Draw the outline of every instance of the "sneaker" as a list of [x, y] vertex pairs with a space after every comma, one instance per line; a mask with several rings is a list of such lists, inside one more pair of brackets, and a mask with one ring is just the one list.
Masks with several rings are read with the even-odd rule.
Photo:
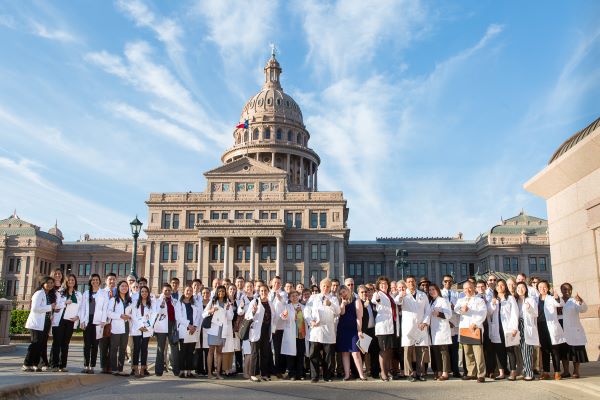
[[84, 367], [80, 372], [80, 373], [87, 374], [89, 373], [89, 367]]
[[267, 381], [271, 381], [271, 378], [266, 376], [261, 376], [261, 380]]
[[259, 382], [262, 380], [259, 377], [255, 376], [250, 376], [250, 380], [253, 382]]
[[555, 372], [554, 376], [554, 380], [561, 380], [561, 376], [560, 372]]
[[58, 372], [65, 373], [69, 372], [69, 371], [66, 367], [64, 368], [59, 368]]
[[[41, 369], [42, 372], [47, 372], [51, 371], [50, 367], [47, 366], [43, 366]], [[39, 367], [38, 370], [40, 370]]]
[[95, 372], [94, 373], [94, 369], [95, 368], [91, 367], [88, 369], [88, 374], [94, 374]]
[[23, 365], [21, 369], [23, 373], [24, 372], [32, 372], [34, 371], [33, 367], [31, 367]]

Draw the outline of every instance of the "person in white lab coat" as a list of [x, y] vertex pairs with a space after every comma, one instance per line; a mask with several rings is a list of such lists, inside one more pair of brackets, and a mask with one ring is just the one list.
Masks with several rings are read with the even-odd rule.
[[261, 380], [269, 381], [271, 373], [272, 353], [271, 349], [272, 341], [272, 329], [276, 311], [272, 303], [269, 298], [269, 288], [265, 285], [261, 285], [259, 291], [259, 298], [251, 301], [248, 307], [244, 318], [252, 321], [249, 331], [249, 340], [251, 345], [250, 380], [257, 383]]
[[[417, 289], [415, 276], [409, 275], [406, 279], [407, 290], [402, 289], [396, 298], [396, 302], [401, 305], [402, 311], [401, 331], [402, 333], [402, 346], [404, 349], [404, 356], [405, 374], [412, 383], [417, 380], [426, 381], [426, 370], [425, 365], [429, 360], [429, 351], [430, 339], [428, 331], [431, 315], [429, 307], [429, 301], [428, 294]], [[416, 369], [413, 370], [412, 363], [412, 359], [416, 360]]]
[[551, 358], [554, 370], [554, 379], [561, 379], [560, 368], [560, 360], [566, 357], [564, 332], [558, 320], [558, 308], [564, 306], [564, 301], [560, 298], [558, 288], [554, 288], [554, 296], [549, 294], [549, 283], [545, 280], [541, 280], [538, 284], [537, 288], [539, 293], [538, 302], [538, 331], [541, 349], [543, 372], [540, 377], [541, 380], [550, 379], [550, 360]]
[[451, 307], [451, 303], [441, 295], [441, 291], [436, 284], [429, 285], [429, 295], [431, 299], [430, 306], [430, 316], [431, 352], [432, 358], [435, 362], [431, 364], [436, 366], [435, 375], [435, 379], [443, 381], [449, 379], [449, 373], [451, 369], [448, 347], [452, 344], [452, 334], [450, 326], [450, 320], [453, 314]]
[[[207, 305], [202, 314], [203, 319], [212, 316], [210, 328], [206, 329], [209, 351], [207, 359], [208, 369], [208, 379], [224, 379], [221, 375], [222, 359], [222, 351], [227, 339], [233, 339], [233, 333], [232, 325], [233, 315], [233, 307], [228, 299], [225, 286], [221, 285], [215, 289], [215, 295]], [[213, 359], [216, 369], [216, 375], [213, 376], [212, 371]]]
[[[482, 338], [485, 333], [483, 330], [483, 324], [486, 319], [487, 309], [484, 299], [475, 295], [474, 284], [470, 281], [466, 281], [463, 285], [463, 291], [465, 296], [459, 299], [455, 307], [455, 311], [460, 315], [459, 329], [468, 329], [473, 333], [479, 330]], [[477, 379], [477, 383], [484, 383], [486, 370], [482, 344], [476, 343], [468, 343], [467, 336], [464, 337], [459, 334], [459, 340], [463, 347], [467, 369], [467, 375], [463, 376], [462, 380], [470, 380]]]
[[[237, 310], [238, 317], [244, 318], [250, 304], [254, 299], [254, 285], [252, 281], [244, 282], [244, 286], [238, 298], [237, 305], [238, 305]], [[240, 338], [243, 357], [243, 377], [246, 379], [250, 379], [251, 359], [251, 345], [248, 337], [248, 333], [247, 331], [245, 338]]]
[[[498, 365], [499, 375], [494, 379], [501, 380], [506, 378], [505, 372], [510, 370], [509, 380], [515, 381], [517, 376], [517, 357], [519, 350], [520, 336], [518, 326], [519, 311], [515, 298], [509, 294], [505, 280], [499, 279], [496, 284], [496, 288], [495, 295], [487, 305], [488, 309], [488, 334], [492, 345], [494, 356], [492, 360], [493, 365], [497, 359]], [[490, 371], [495, 370], [495, 366]]]
[[375, 323], [375, 334], [377, 338], [379, 347], [380, 378], [383, 382], [391, 380], [391, 364], [392, 354], [397, 347], [400, 330], [400, 314], [395, 300], [390, 296], [390, 280], [386, 277], [379, 277], [376, 283], [374, 292], [372, 297], [372, 301], [375, 305], [376, 312]]
[[452, 289], [452, 287], [454, 280], [452, 275], [447, 274], [443, 276], [442, 281], [443, 286], [441, 289], [441, 296], [445, 298], [450, 304], [452, 312], [449, 322], [451, 330], [452, 343], [449, 347], [449, 353], [451, 366], [453, 377], [457, 378], [461, 377], [459, 366], [459, 354], [458, 333], [459, 315], [454, 312], [454, 307], [458, 299], [463, 294]]
[[[196, 368], [196, 375], [202, 375], [207, 376], [208, 372], [208, 360], [207, 362], [209, 348], [208, 341], [207, 329], [203, 328], [201, 323], [199, 342], [196, 348], [196, 357], [197, 361]], [[204, 311], [209, 303], [211, 299], [211, 289], [206, 286], [201, 289], [201, 299], [197, 302], [202, 311], [201, 315], [204, 315]], [[203, 323], [203, 317], [202, 320]]]
[[79, 311], [80, 328], [83, 330], [84, 346], [84, 369], [80, 372], [89, 374], [93, 374], [97, 359], [99, 342], [102, 337], [102, 333], [106, 318], [106, 314], [108, 306], [108, 298], [105, 292], [100, 289], [101, 279], [98, 274], [92, 274], [88, 282], [89, 289], [85, 291], [82, 297], [82, 302]]
[[198, 340], [197, 338], [193, 341], [186, 341], [186, 337], [191, 336], [195, 336], [197, 331], [199, 332], [201, 320], [201, 311], [196, 302], [193, 293], [193, 288], [188, 284], [184, 289], [176, 311], [176, 315], [178, 327], [179, 347], [179, 358], [180, 368], [179, 378], [191, 378], [196, 376], [192, 372], [193, 368], [194, 352], [196, 344]]
[[111, 338], [110, 357], [112, 374], [116, 376], [130, 376], [123, 371], [125, 359], [125, 353], [129, 335], [130, 327], [129, 321], [131, 320], [132, 310], [131, 299], [129, 293], [129, 287], [127, 281], [123, 280], [117, 284], [117, 296], [109, 300], [107, 314], [111, 322]]
[[300, 293], [295, 290], [291, 290], [288, 294], [289, 301], [288, 304], [278, 300], [275, 305], [276, 311], [287, 323], [284, 329], [282, 345], [282, 354], [286, 355], [288, 374], [289, 379], [293, 381], [304, 379], [304, 361], [306, 350], [306, 339], [308, 328], [304, 318], [304, 306], [299, 301], [300, 297]]
[[41, 356], [41, 352], [47, 342], [50, 329], [53, 311], [56, 306], [56, 294], [54, 291], [55, 280], [50, 276], [46, 276], [41, 279], [39, 288], [33, 295], [31, 301], [31, 308], [26, 322], [25, 327], [30, 330], [31, 338], [31, 342], [28, 348], [22, 369], [25, 372], [37, 372]]
[[335, 353], [336, 332], [335, 327], [335, 319], [339, 316], [340, 310], [337, 298], [331, 291], [332, 283], [328, 277], [320, 281], [320, 293], [312, 295], [308, 301], [304, 310], [304, 316], [310, 326], [309, 338], [310, 344], [309, 356], [310, 360], [311, 378], [311, 382], [316, 383], [319, 379], [319, 371], [322, 363], [323, 367], [323, 379], [327, 382], [332, 382], [332, 366]]
[[536, 300], [529, 296], [529, 292], [525, 282], [520, 282], [516, 287], [517, 301], [519, 312], [519, 322], [520, 344], [521, 355], [523, 362], [523, 376], [525, 381], [534, 381], [534, 376], [533, 368], [534, 364], [534, 352], [539, 343], [537, 324], [537, 319], [538, 313]]
[[563, 327], [565, 340], [569, 347], [568, 352], [568, 356], [564, 370], [562, 377], [569, 377], [569, 361], [573, 362], [574, 368], [572, 378], [580, 378], [580, 373], [579, 368], [581, 363], [585, 363], [589, 362], [586, 350], [587, 339], [582, 325], [580, 319], [580, 313], [586, 313], [588, 306], [577, 292], [573, 298], [572, 293], [573, 289], [571, 283], [562, 283], [561, 288], [562, 298], [565, 303], [563, 310]]
[[[55, 328], [51, 350], [52, 354], [50, 358], [51, 362], [50, 366], [53, 372], [68, 372], [66, 367], [68, 358], [69, 347], [73, 333], [79, 321], [79, 307], [82, 302], [82, 297], [81, 293], [77, 291], [77, 277], [73, 274], [68, 274], [62, 288], [57, 294], [57, 301], [58, 307], [62, 310], [58, 313], [54, 313], [53, 324]], [[65, 314], [67, 307], [75, 307], [77, 311], [76, 317], [65, 318]]]
[[132, 326], [130, 330], [130, 335], [133, 341], [132, 362], [132, 368], [136, 377], [144, 377], [147, 370], [148, 346], [150, 338], [153, 334], [153, 324], [155, 319], [155, 315], [149, 289], [147, 286], [141, 286], [139, 290], [136, 302], [133, 303], [132, 316]]

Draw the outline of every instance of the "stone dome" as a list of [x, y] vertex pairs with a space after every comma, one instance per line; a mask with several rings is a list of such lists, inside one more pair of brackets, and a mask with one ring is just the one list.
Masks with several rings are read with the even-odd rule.
[[285, 122], [298, 124], [304, 127], [301, 109], [292, 97], [282, 91], [284, 89], [272, 87], [263, 88], [261, 91], [252, 97], [245, 105], [240, 117], [240, 123], [244, 123], [245, 120], [249, 120], [250, 124], [264, 121], [266, 115], [269, 119], [274, 117], [279, 122]]

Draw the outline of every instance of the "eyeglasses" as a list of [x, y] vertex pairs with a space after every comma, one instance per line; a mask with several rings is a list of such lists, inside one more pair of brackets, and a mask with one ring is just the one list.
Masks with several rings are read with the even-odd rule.
[[450, 283], [453, 281], [451, 280], [444, 280], [443, 283]]

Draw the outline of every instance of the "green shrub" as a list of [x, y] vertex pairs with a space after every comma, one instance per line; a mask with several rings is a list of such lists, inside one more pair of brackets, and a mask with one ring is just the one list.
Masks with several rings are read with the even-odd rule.
[[29, 310], [12, 310], [11, 315], [10, 329], [9, 332], [11, 334], [26, 334], [30, 331], [26, 329], [25, 326], [26, 321], [29, 314]]

